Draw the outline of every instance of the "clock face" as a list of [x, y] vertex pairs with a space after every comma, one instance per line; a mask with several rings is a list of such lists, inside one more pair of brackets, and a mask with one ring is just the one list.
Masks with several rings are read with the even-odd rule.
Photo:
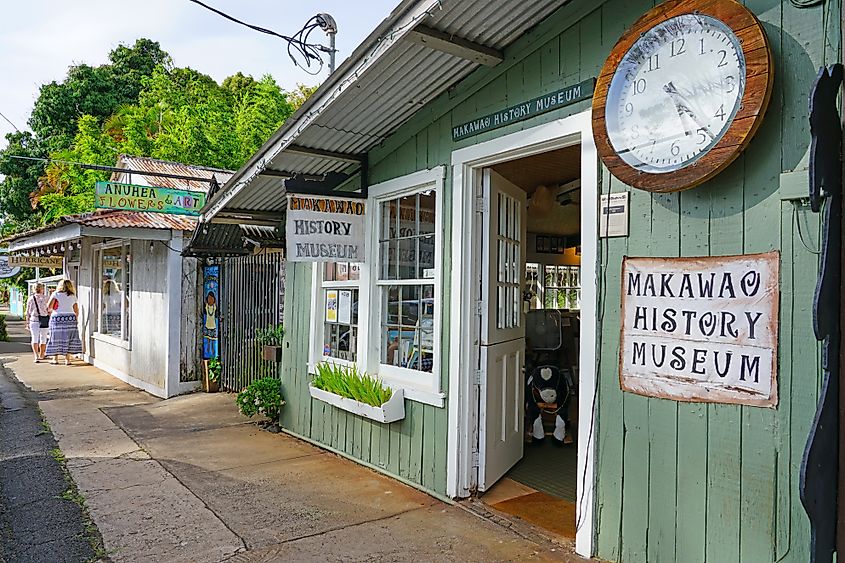
[[728, 130], [741, 104], [746, 84], [746, 63], [739, 40], [730, 28], [716, 18], [700, 14], [686, 14], [668, 19], [645, 32], [624, 55], [611, 80], [606, 100], [605, 117], [608, 137], [616, 153], [630, 166], [640, 171], [654, 174], [669, 173], [693, 164], [716, 144]]

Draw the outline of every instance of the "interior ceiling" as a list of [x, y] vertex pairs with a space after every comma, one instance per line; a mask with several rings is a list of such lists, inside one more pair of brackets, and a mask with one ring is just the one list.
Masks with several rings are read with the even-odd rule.
[[563, 236], [578, 234], [580, 230], [580, 188], [571, 194], [574, 201], [567, 205], [561, 205], [554, 199], [551, 205], [547, 202], [536, 202], [532, 205], [531, 199], [538, 187], [544, 185], [555, 195], [561, 191], [557, 188], [580, 178], [580, 145], [574, 145], [560, 149], [495, 165], [491, 168], [527, 192], [529, 197], [528, 218], [528, 229], [531, 233]]
[[491, 168], [526, 191], [530, 197], [539, 185], [553, 186], [565, 184], [580, 177], [580, 145], [574, 145], [564, 148], [498, 164]]

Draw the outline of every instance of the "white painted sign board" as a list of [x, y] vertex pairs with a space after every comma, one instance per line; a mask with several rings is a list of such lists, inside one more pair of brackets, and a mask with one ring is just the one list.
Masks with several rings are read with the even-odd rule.
[[623, 390], [643, 395], [692, 402], [717, 402], [769, 407], [777, 406], [777, 354], [779, 287], [779, 253], [736, 256], [687, 258], [624, 258], [622, 269], [622, 324], [620, 354], [620, 383]]
[[337, 197], [310, 196], [289, 194], [288, 201], [286, 228], [287, 260], [295, 262], [363, 262], [365, 257], [365, 204], [363, 200]]

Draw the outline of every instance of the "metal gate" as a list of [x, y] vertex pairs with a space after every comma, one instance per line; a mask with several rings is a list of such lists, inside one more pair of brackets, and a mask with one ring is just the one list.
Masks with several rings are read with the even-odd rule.
[[222, 297], [220, 307], [220, 349], [222, 369], [220, 381], [220, 388], [237, 392], [256, 379], [266, 376], [278, 377], [278, 364], [262, 360], [262, 350], [255, 337], [255, 331], [283, 321], [285, 265], [282, 253], [277, 252], [225, 259], [221, 265], [220, 293]]

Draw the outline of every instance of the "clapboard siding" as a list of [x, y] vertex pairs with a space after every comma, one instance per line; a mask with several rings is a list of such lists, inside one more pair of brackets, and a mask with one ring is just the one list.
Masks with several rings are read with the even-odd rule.
[[[807, 95], [818, 66], [839, 60], [841, 1], [829, 0], [820, 6], [801, 9], [786, 1], [752, 0], [745, 2], [762, 20], [774, 52], [775, 84], [771, 105], [763, 125], [743, 156], [716, 178], [688, 192], [658, 195], [630, 189], [602, 169], [601, 192], [631, 191], [630, 237], [602, 240], [599, 247], [597, 370], [597, 554], [605, 559], [629, 561], [742, 562], [808, 560], [809, 526], [798, 497], [798, 468], [819, 393], [820, 353], [811, 331], [811, 305], [819, 258], [805, 246], [819, 246], [819, 217], [781, 197], [779, 188], [781, 173], [806, 170], [809, 141]], [[779, 404], [776, 409], [709, 404], [688, 404], [621, 393], [618, 381], [621, 261], [624, 256], [708, 256], [763, 252], [775, 249], [781, 252]], [[434, 166], [446, 165], [443, 272], [459, 266], [451, 263], [451, 151], [589, 109], [589, 100], [454, 143], [450, 127], [522, 100], [596, 76], [617, 38], [654, 2], [647, 0], [573, 1], [534, 28], [508, 50], [501, 65], [476, 71], [447, 93], [432, 101], [369, 155], [371, 182], [375, 183]], [[283, 420], [290, 429], [435, 492], [445, 493], [447, 410], [406, 400], [406, 420], [388, 425], [369, 422], [308, 398], [306, 368], [311, 268], [295, 263], [288, 271], [288, 296], [296, 296], [295, 307], [287, 307], [288, 347], [283, 364], [283, 381], [288, 402]], [[443, 279], [442, 319], [449, 320], [450, 278]], [[448, 357], [449, 323], [443, 326], [442, 357]], [[448, 363], [442, 363], [441, 388], [448, 389]], [[802, 243], [795, 221], [801, 221], [805, 238]]]

